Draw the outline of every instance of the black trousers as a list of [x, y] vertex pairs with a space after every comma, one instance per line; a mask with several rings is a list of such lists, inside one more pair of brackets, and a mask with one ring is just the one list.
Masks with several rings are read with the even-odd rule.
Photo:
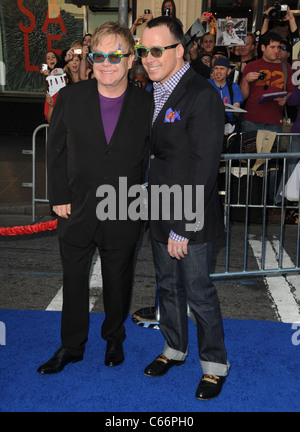
[[100, 255], [103, 284], [103, 296], [105, 315], [101, 333], [102, 337], [107, 341], [122, 341], [126, 338], [124, 324], [129, 312], [131, 298], [133, 277], [133, 267], [136, 243], [124, 248], [106, 250], [99, 244], [96, 238], [87, 247], [78, 247], [59, 240], [63, 272], [63, 302], [61, 332], [62, 346], [74, 355], [83, 354], [88, 337], [89, 327], [89, 277], [92, 260], [97, 247]]

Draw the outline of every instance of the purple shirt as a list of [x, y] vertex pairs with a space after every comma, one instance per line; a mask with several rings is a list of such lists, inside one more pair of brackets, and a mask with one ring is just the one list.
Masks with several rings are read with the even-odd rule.
[[118, 120], [122, 106], [126, 91], [122, 95], [116, 98], [108, 98], [104, 96], [99, 93], [100, 106], [102, 118], [103, 125], [107, 143], [108, 145], [110, 141], [118, 121]]
[[291, 129], [291, 132], [294, 133], [299, 133], [300, 131], [300, 91], [297, 86], [287, 100], [287, 105], [292, 106], [297, 106], [297, 117]]

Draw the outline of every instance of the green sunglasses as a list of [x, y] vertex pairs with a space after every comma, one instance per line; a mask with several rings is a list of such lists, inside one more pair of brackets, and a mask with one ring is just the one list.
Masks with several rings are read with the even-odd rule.
[[147, 48], [142, 46], [138, 46], [136, 49], [136, 53], [139, 58], [147, 58], [149, 51], [151, 54], [154, 58], [158, 58], [162, 56], [163, 51], [166, 50], [175, 48], [180, 44], [178, 43], [164, 47], [155, 47]]

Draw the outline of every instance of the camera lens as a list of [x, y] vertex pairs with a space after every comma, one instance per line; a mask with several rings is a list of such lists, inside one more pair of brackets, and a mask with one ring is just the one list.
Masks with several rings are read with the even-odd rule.
[[258, 79], [263, 80], [264, 80], [266, 76], [266, 72], [262, 71], [258, 73], [260, 73], [260, 74], [258, 78]]

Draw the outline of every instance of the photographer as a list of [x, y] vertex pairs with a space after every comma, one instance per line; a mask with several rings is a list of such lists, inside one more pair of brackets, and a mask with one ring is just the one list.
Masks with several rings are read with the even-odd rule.
[[[282, 10], [282, 6], [277, 1], [273, 6], [267, 9], [264, 15], [264, 19], [261, 31], [261, 35], [265, 34], [270, 29], [269, 27], [274, 27], [274, 24], [276, 21], [280, 23], [281, 26], [288, 21], [291, 34], [291, 38], [299, 37], [299, 33], [296, 21], [294, 16], [291, 12], [288, 6], [286, 11]], [[285, 9], [284, 5], [283, 9]], [[272, 25], [270, 26], [270, 22]]]
[[164, 16], [169, 16], [175, 20], [183, 27], [183, 25], [181, 21], [177, 18], [176, 13], [176, 6], [174, 0], [164, 0], [162, 4], [161, 11], [161, 15]]
[[283, 108], [289, 95], [294, 89], [292, 82], [292, 70], [289, 64], [287, 64], [287, 73], [286, 86], [287, 96], [282, 98], [276, 98], [272, 101], [264, 103], [258, 103], [258, 101], [264, 94], [280, 92], [284, 91], [284, 76], [282, 64], [278, 60], [281, 38], [277, 33], [269, 32], [261, 37], [261, 47], [263, 55], [262, 58], [248, 63], [244, 70], [241, 88], [243, 98], [247, 100], [245, 109], [247, 112], [244, 117], [242, 128], [242, 132], [254, 131], [260, 129], [270, 130], [276, 132], [282, 132]]
[[131, 33], [134, 35], [135, 35], [137, 28], [141, 26], [142, 24], [146, 24], [154, 18], [150, 9], [145, 9], [143, 15], [138, 16], [132, 25], [130, 29]]

